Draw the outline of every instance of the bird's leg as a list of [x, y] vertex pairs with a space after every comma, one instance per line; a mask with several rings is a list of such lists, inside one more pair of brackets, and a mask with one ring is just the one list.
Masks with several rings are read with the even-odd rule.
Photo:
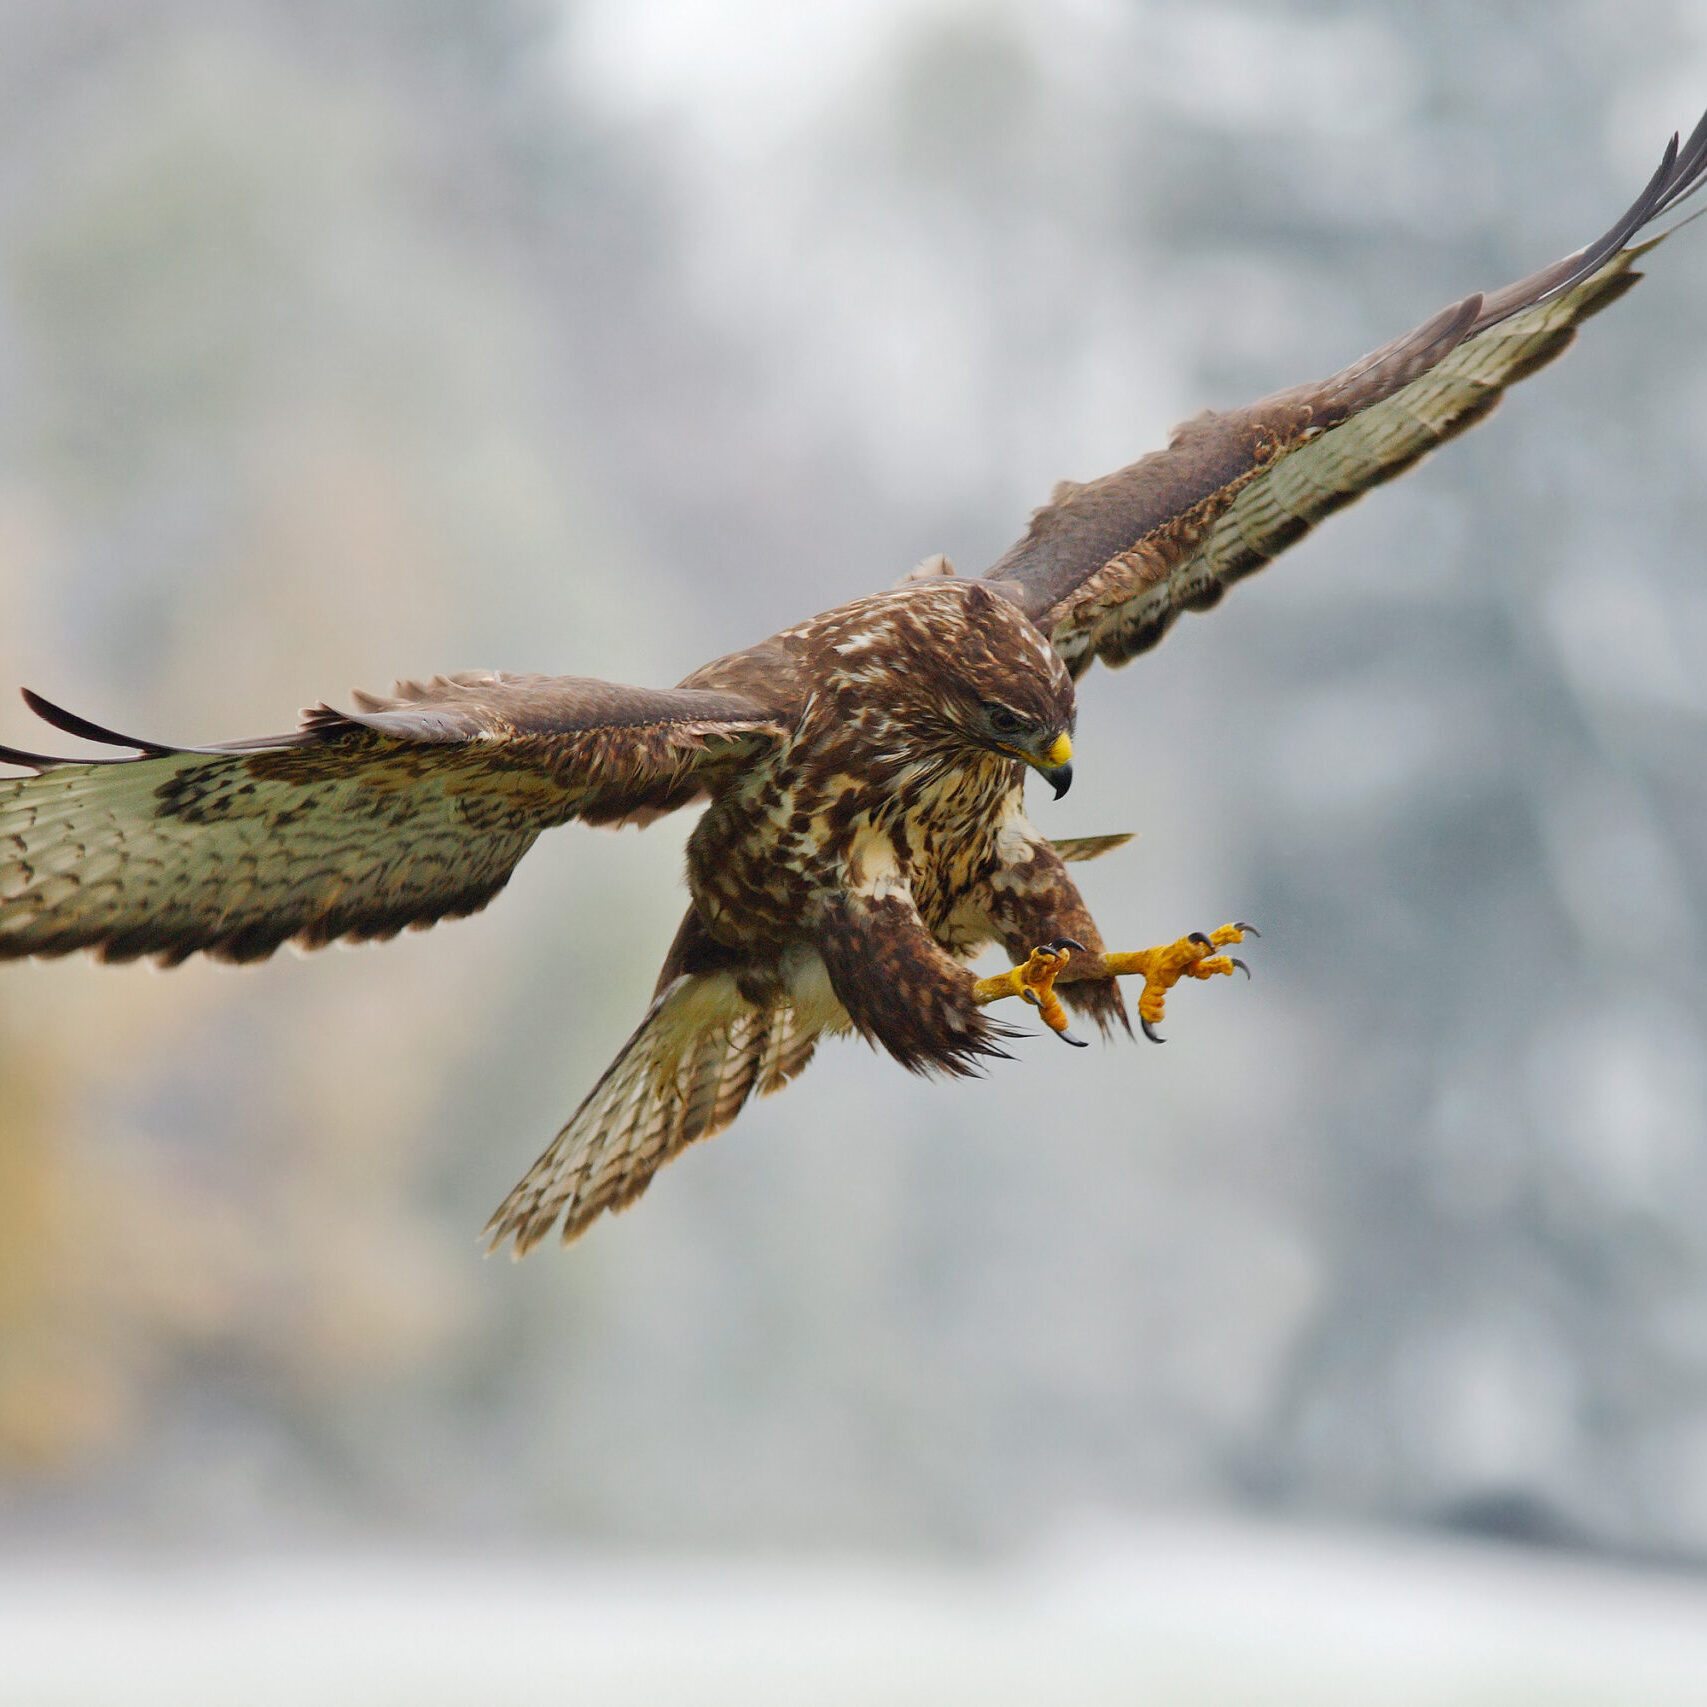
[[1242, 922], [1226, 925], [1210, 933], [1193, 932], [1171, 944], [1128, 953], [1105, 953], [1100, 957], [1103, 971], [1112, 976], [1142, 975], [1145, 982], [1138, 1003], [1141, 1027], [1152, 1042], [1165, 1041], [1154, 1028], [1163, 1016], [1166, 993], [1182, 976], [1204, 979], [1241, 970], [1249, 977], [1249, 969], [1241, 959], [1214, 952], [1219, 948], [1240, 943], [1246, 935], [1260, 935], [1251, 925]]
[[[1145, 984], [1138, 1003], [1141, 1028], [1152, 1042], [1165, 1042], [1155, 1028], [1163, 1017], [1166, 994], [1182, 977], [1205, 979], [1239, 970], [1251, 976], [1244, 960], [1215, 951], [1242, 942], [1246, 936], [1260, 936], [1253, 925], [1240, 921], [1209, 933], [1193, 932], [1171, 944], [1128, 953], [1103, 953], [1090, 959], [1106, 977], [1142, 976]], [[1086, 953], [1081, 944], [1067, 937], [1033, 949], [1026, 962], [994, 977], [977, 980], [973, 998], [981, 1005], [1015, 995], [1038, 1009], [1043, 1021], [1067, 1042], [1082, 1047], [1084, 1042], [1070, 1032], [1066, 1013], [1054, 989], [1056, 979], [1067, 969], [1071, 949]]]
[[977, 980], [974, 986], [974, 999], [981, 1005], [1015, 995], [1037, 1009], [1045, 1024], [1070, 1045], [1085, 1047], [1085, 1042], [1070, 1032], [1067, 1014], [1053, 988], [1055, 979], [1067, 964], [1070, 950], [1084, 952], [1083, 945], [1070, 938], [1060, 938], [1049, 944], [1034, 948], [1026, 962], [996, 976]]

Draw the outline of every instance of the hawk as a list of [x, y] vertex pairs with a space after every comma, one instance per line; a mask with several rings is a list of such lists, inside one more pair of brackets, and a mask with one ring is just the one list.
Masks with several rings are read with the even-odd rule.
[[[935, 558], [894, 587], [810, 618], [659, 691], [587, 679], [468, 672], [354, 697], [353, 710], [314, 706], [290, 734], [207, 747], [175, 747], [118, 734], [25, 691], [27, 704], [52, 727], [121, 753], [77, 761], [0, 747], [0, 761], [32, 774], [0, 779], [0, 959], [91, 951], [104, 961], [263, 960], [281, 946], [378, 939], [484, 908], [541, 831], [572, 821], [634, 825], [703, 802], [686, 854], [690, 903], [638, 1029], [488, 1225], [519, 1256], [555, 1229], [566, 1242], [640, 1195], [660, 1165], [802, 1071], [822, 1035], [854, 1031], [918, 1073], [976, 1072], [1012, 1033], [988, 1009], [1018, 996], [1070, 1044], [1068, 1007], [1107, 1033], [1130, 1026], [1118, 979], [1140, 977], [1139, 1022], [1152, 1039], [1173, 985], [1244, 969], [1227, 951], [1251, 931], [1238, 923], [1131, 954], [1108, 952], [1066, 869], [1129, 838], [1051, 843], [1024, 816], [1023, 781], [1035, 769], [1060, 796], [1071, 782], [1076, 678], [1096, 659], [1118, 666], [1155, 645], [1182, 611], [1205, 609], [1320, 520], [1488, 415], [1506, 388], [1561, 355], [1582, 323], [1636, 283], [1635, 261], [1670, 232], [1643, 235], [1707, 173], [1707, 116], [1681, 147], [1675, 134], [1644, 192], [1601, 239], [1501, 291], [1470, 295], [1330, 378], [1183, 424], [1165, 449], [1089, 484], [1061, 483], [1015, 545], [978, 579]], [[968, 963], [991, 943], [1007, 951], [1012, 970], [979, 979]]]

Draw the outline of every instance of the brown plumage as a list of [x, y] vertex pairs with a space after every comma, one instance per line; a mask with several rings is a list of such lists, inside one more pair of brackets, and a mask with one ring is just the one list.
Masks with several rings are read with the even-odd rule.
[[1020, 964], [1036, 946], [1069, 939], [1060, 993], [1105, 1031], [1126, 1025], [1126, 1009], [1065, 863], [1107, 852], [1121, 836], [1051, 846], [1024, 818], [1021, 789], [1028, 764], [1065, 787], [1076, 677], [1095, 657], [1116, 665], [1155, 644], [1181, 610], [1204, 608], [1327, 515], [1488, 414], [1506, 387], [1562, 354], [1580, 324], [1636, 282], [1637, 235], [1697, 186], [1707, 165], [1707, 118], [1680, 149], [1675, 138], [1643, 195], [1600, 241], [1503, 291], [1469, 297], [1330, 379], [1183, 425], [1165, 450], [1088, 485], [1066, 483], [983, 580], [963, 580], [932, 558], [893, 589], [837, 608], [657, 691], [583, 679], [471, 674], [398, 685], [388, 699], [359, 695], [353, 712], [316, 706], [290, 735], [190, 750], [124, 737], [26, 693], [31, 708], [61, 731], [124, 750], [123, 757], [72, 761], [0, 747], [0, 759], [34, 774], [0, 780], [0, 959], [90, 950], [105, 960], [262, 959], [282, 945], [379, 938], [480, 909], [542, 830], [571, 821], [638, 822], [704, 800], [688, 856], [689, 908], [640, 1026], [569, 1122], [492, 1219], [493, 1237], [523, 1252], [555, 1228], [567, 1239], [638, 1195], [664, 1160], [798, 1074], [825, 1032], [857, 1031], [913, 1071], [966, 1074], [1000, 1052], [1006, 1028], [986, 1011], [967, 962], [992, 943]]

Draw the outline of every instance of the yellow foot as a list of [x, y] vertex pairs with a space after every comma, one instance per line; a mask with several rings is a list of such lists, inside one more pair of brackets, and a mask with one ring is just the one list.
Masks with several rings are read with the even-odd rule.
[[1182, 977], [1205, 979], [1239, 970], [1250, 976], [1249, 969], [1241, 959], [1214, 952], [1219, 948], [1240, 943], [1246, 935], [1260, 936], [1253, 926], [1242, 922], [1221, 927], [1208, 935], [1197, 931], [1169, 945], [1128, 953], [1103, 954], [1103, 971], [1115, 976], [1141, 975], [1146, 982], [1138, 1003], [1141, 1026], [1147, 1038], [1159, 1044], [1165, 1041], [1154, 1028], [1163, 1017], [1166, 993]]
[[1086, 1047], [1086, 1043], [1071, 1033], [1067, 1015], [1053, 988], [1056, 977], [1066, 967], [1071, 949], [1084, 952], [1083, 945], [1069, 938], [1061, 938], [1047, 945], [1034, 948], [1026, 963], [1004, 973], [976, 981], [973, 998], [981, 1005], [1015, 995], [1038, 1009], [1043, 1022], [1066, 1042], [1076, 1047]]

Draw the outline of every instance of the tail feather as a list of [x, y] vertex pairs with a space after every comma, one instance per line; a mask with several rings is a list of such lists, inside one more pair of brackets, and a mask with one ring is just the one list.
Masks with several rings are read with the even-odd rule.
[[714, 1135], [730, 1124], [755, 1091], [769, 1095], [798, 1074], [809, 1062], [822, 1028], [787, 1006], [757, 1008], [741, 997], [730, 977], [721, 975], [679, 977], [658, 996], [642, 1022], [579, 1108], [488, 1223], [492, 1250], [508, 1241], [519, 1258], [559, 1225], [563, 1242], [574, 1240], [601, 1212], [623, 1208], [641, 1195], [659, 1168], [689, 1143]]

